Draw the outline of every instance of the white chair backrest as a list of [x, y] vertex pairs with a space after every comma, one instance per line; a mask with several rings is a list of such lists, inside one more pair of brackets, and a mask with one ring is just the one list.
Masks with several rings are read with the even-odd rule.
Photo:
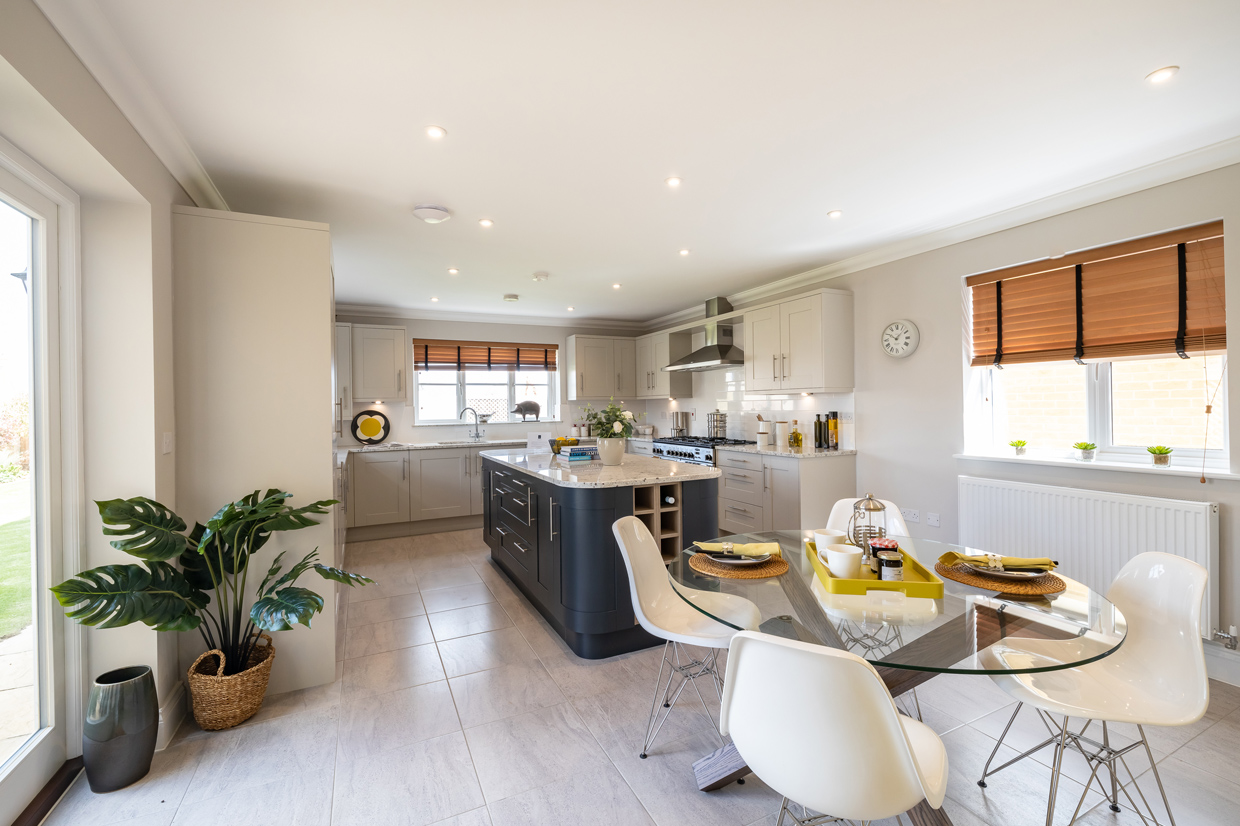
[[[826, 525], [827, 529], [847, 532], [854, 505], [860, 498], [839, 499], [833, 506]], [[910, 536], [907, 525], [904, 520], [899, 507], [892, 501], [879, 499], [886, 509], [885, 513], [888, 534], [892, 536]]]
[[[739, 752], [758, 777], [780, 794], [817, 811], [852, 820], [881, 820], [906, 811], [928, 796], [915, 757], [886, 686], [872, 666], [853, 653], [747, 631], [736, 634], [730, 644], [721, 713], [721, 732], [731, 735]], [[929, 802], [936, 807], [942, 804], [941, 790]], [[788, 687], [792, 686], [798, 696], [789, 700]]]
[[1128, 679], [1141, 680], [1151, 694], [1173, 702], [1183, 710], [1183, 724], [1194, 722], [1204, 714], [1209, 702], [1209, 689], [1201, 632], [1201, 609], [1208, 577], [1206, 569], [1193, 561], [1166, 553], [1147, 552], [1134, 557], [1121, 570], [1107, 592], [1107, 599], [1119, 608], [1127, 623], [1127, 637], [1118, 652], [1099, 662], [1103, 667], [1122, 668]]
[[660, 607], [683, 602], [671, 586], [658, 544], [644, 523], [635, 516], [625, 516], [613, 523], [613, 533], [628, 573], [632, 603], [638, 622], [650, 633], [660, 636], [661, 627], [656, 620], [661, 612]]

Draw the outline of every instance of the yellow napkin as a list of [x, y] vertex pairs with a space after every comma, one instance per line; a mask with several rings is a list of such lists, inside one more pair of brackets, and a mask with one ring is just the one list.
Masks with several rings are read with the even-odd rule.
[[[999, 558], [1004, 568], [1018, 568], [1039, 569], [1045, 571], [1050, 571], [1056, 569], [1056, 563], [1048, 558], [1028, 558], [1003, 556]], [[939, 557], [939, 562], [949, 567], [953, 566], [962, 562], [985, 566], [989, 564], [989, 558], [985, 555], [966, 555], [955, 552], [948, 552]]]
[[[734, 543], [731, 548], [732, 553], [744, 556], [760, 556], [768, 554], [778, 557], [782, 556], [779, 543]], [[723, 543], [699, 542], [694, 543], [700, 550], [711, 552], [720, 552], [724, 551]]]

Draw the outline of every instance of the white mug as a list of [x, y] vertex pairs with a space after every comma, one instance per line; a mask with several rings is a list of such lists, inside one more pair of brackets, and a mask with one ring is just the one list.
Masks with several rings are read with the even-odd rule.
[[[855, 546], [838, 544], [829, 546], [825, 549], [825, 562], [832, 576], [843, 579], [855, 579], [859, 577], [861, 566], [861, 550]], [[824, 552], [820, 552], [820, 559]]]
[[818, 549], [825, 549], [832, 545], [842, 545], [849, 544], [846, 533], [837, 530], [829, 529], [814, 530], [814, 538], [815, 544]]

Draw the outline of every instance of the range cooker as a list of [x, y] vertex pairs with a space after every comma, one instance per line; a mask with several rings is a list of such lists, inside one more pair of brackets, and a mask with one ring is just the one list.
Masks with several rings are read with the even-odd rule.
[[715, 448], [719, 446], [740, 445], [752, 445], [756, 442], [736, 439], [701, 437], [666, 437], [655, 439], [653, 443], [653, 455], [660, 458], [694, 464], [715, 466]]

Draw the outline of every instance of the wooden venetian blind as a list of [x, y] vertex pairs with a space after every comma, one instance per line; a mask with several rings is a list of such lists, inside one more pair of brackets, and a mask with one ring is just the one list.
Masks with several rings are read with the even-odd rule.
[[558, 345], [552, 344], [526, 344], [438, 340], [413, 340], [414, 368], [420, 371], [488, 371], [555, 371]]
[[1187, 355], [1188, 351], [1217, 351], [1226, 347], [1226, 331], [1222, 221], [1069, 255], [1057, 260], [1037, 262], [968, 277], [972, 308], [972, 365], [977, 366], [1008, 363], [1117, 358], [1141, 355]]

